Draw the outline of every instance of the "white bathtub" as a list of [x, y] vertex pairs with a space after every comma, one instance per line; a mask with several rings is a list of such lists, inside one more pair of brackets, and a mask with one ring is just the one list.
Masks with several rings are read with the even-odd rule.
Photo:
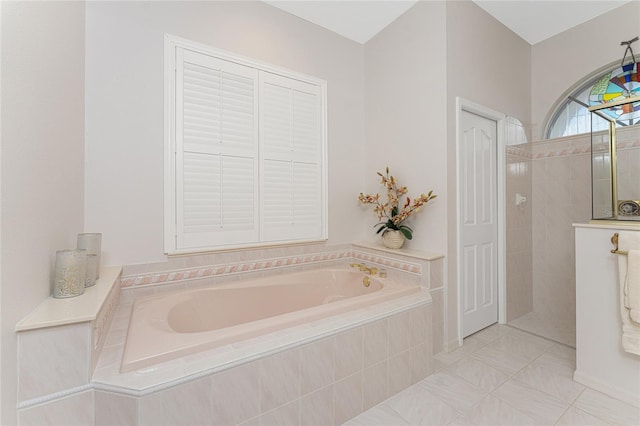
[[135, 301], [131, 315], [121, 367], [123, 373], [200, 351], [236, 342], [296, 325], [305, 323], [421, 291], [418, 286], [400, 284], [387, 279], [370, 278], [370, 284], [367, 288], [363, 283], [366, 274], [352, 270], [326, 269], [290, 274], [178, 292], [141, 298]]

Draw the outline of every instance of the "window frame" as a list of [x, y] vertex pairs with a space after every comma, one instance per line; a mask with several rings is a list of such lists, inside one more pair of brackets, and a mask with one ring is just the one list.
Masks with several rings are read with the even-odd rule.
[[620, 67], [620, 59], [606, 65], [596, 70], [585, 76], [575, 83], [559, 97], [547, 113], [544, 121], [544, 125], [540, 131], [541, 140], [550, 140], [562, 137], [571, 137], [588, 134], [589, 132], [583, 133], [579, 133], [558, 137], [550, 138], [552, 128], [560, 115], [572, 102], [582, 106], [582, 103], [575, 100], [576, 97], [589, 87], [592, 87], [595, 83], [601, 79], [603, 75], [610, 72], [615, 69]]
[[[328, 198], [327, 87], [327, 82], [321, 79], [276, 66], [169, 34], [164, 35], [164, 75], [163, 79], [164, 97], [164, 186], [163, 190], [164, 198], [163, 208], [164, 216], [164, 253], [168, 255], [178, 255], [284, 245], [291, 245], [326, 241], [328, 237]], [[276, 241], [263, 241], [206, 247], [178, 248], [177, 239], [178, 232], [177, 168], [177, 156], [176, 133], [177, 129], [176, 116], [177, 48], [182, 48], [230, 62], [317, 86], [321, 97], [319, 154], [320, 168], [320, 224], [321, 230], [319, 238]], [[258, 129], [261, 125], [261, 110], [254, 121]], [[256, 177], [258, 186], [262, 187], [262, 175]], [[262, 210], [257, 219], [262, 224]], [[257, 110], [262, 101], [257, 98]], [[256, 141], [257, 145], [261, 145], [260, 136]], [[258, 153], [258, 162], [262, 156]]]

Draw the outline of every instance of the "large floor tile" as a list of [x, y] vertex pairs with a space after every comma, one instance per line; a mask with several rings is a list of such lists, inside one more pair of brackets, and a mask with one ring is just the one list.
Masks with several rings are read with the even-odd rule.
[[525, 359], [531, 361], [543, 354], [551, 344], [549, 342], [534, 336], [522, 336], [510, 334], [510, 335], [500, 337], [499, 339], [487, 346], [487, 348], [494, 348], [498, 350], [512, 354]]
[[572, 378], [575, 371], [575, 361], [547, 352], [536, 359], [531, 364], [542, 367], [556, 374]]
[[487, 341], [475, 336], [476, 335], [472, 335], [463, 339], [463, 345], [452, 352], [463, 356], [468, 356], [491, 342]]
[[603, 426], [608, 425], [608, 423], [572, 406], [563, 414], [563, 415], [556, 424], [556, 426]]
[[506, 374], [511, 375], [527, 365], [530, 361], [529, 359], [512, 353], [501, 350], [491, 344], [484, 347], [473, 354], [472, 357], [489, 365], [501, 371]]
[[563, 321], [558, 320], [538, 312], [532, 312], [509, 322], [510, 327], [511, 326], [561, 343], [575, 347], [575, 323], [568, 324]]
[[473, 337], [473, 338], [481, 340], [487, 343], [489, 343], [504, 335], [507, 328], [507, 326], [498, 324], [494, 324], [490, 326], [475, 333], [468, 337]]
[[541, 424], [552, 424], [560, 418], [569, 405], [545, 393], [530, 387], [514, 380], [509, 380], [493, 392], [492, 395], [502, 400], [518, 410], [523, 412], [534, 419]]
[[388, 405], [383, 403], [361, 414], [344, 424], [344, 426], [394, 426], [409, 425], [409, 423], [399, 414]]
[[546, 352], [560, 358], [563, 358], [572, 361], [574, 366], [576, 361], [576, 351], [574, 348], [561, 344], [555, 344], [548, 348]]
[[461, 417], [454, 420], [450, 425], [454, 426], [463, 425], [481, 425], [504, 426], [529, 425], [535, 426], [539, 424], [536, 420], [524, 413], [512, 407], [505, 402], [492, 396], [488, 396]]
[[586, 387], [578, 383], [574, 382], [570, 376], [562, 375], [538, 364], [532, 363], [516, 374], [513, 379], [523, 383], [533, 388], [543, 392], [569, 404], [575, 400]]
[[403, 417], [410, 425], [444, 425], [456, 418], [459, 414], [454, 408], [448, 405], [421, 385], [417, 384], [389, 399], [386, 404]]
[[449, 352], [444, 351], [434, 355], [433, 359], [435, 367], [435, 370], [440, 370], [449, 366], [459, 361], [465, 357], [465, 354], [457, 351]]
[[591, 389], [586, 389], [578, 398], [574, 404], [575, 407], [609, 423], [620, 425], [636, 425], [640, 424], [640, 409]]
[[487, 392], [492, 391], [507, 380], [510, 376], [474, 358], [466, 358], [448, 367], [447, 370], [479, 388]]
[[487, 392], [457, 376], [453, 374], [443, 371], [432, 375], [419, 383], [421, 385], [448, 405], [461, 412], [468, 410], [486, 396]]

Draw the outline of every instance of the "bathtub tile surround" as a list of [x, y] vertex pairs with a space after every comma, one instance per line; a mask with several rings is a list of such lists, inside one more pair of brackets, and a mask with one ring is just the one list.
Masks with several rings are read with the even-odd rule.
[[329, 246], [313, 244], [263, 249], [259, 250], [233, 251], [221, 253], [170, 257], [167, 262], [126, 266], [123, 271], [122, 288], [127, 287], [179, 282], [210, 277], [217, 277], [230, 276], [252, 272], [264, 272], [286, 268], [288, 272], [292, 266], [306, 266], [351, 258], [351, 245], [339, 244]]
[[56, 393], [86, 385], [90, 379], [90, 347], [91, 343], [90, 328], [87, 322], [65, 326], [51, 327], [42, 329], [25, 331], [19, 334], [19, 341], [20, 361], [18, 367], [18, 401], [24, 401]]
[[398, 250], [386, 249], [375, 243], [367, 242], [360, 242], [353, 245], [353, 254], [355, 258], [379, 265], [387, 265], [389, 278], [414, 283], [428, 289], [432, 298], [432, 353], [439, 353], [445, 349], [445, 315], [444, 310], [445, 302], [444, 291], [445, 287], [444, 276], [445, 260], [443, 255], [409, 250]]
[[108, 392], [98, 391], [94, 391], [95, 415], [95, 426], [104, 426], [129, 425], [135, 423], [138, 416], [138, 406], [136, 398]]
[[[281, 421], [297, 424], [340, 424], [425, 377], [433, 371], [434, 336], [443, 334], [443, 256], [420, 253], [390, 251], [369, 243], [358, 245], [311, 245], [170, 259], [169, 264], [181, 264], [182, 270], [171, 271], [164, 265], [140, 265], [123, 268], [127, 275], [114, 282], [113, 291], [105, 291], [92, 319], [73, 325], [61, 324], [41, 330], [23, 329], [21, 339], [25, 350], [52, 355], [35, 347], [44, 334], [71, 333], [80, 337], [77, 345], [66, 346], [79, 361], [72, 364], [78, 371], [71, 373], [59, 368], [66, 377], [52, 376], [57, 370], [44, 362], [41, 366], [51, 374], [38, 377], [52, 383], [52, 389], [33, 383], [30, 373], [39, 371], [37, 366], [29, 365], [29, 357], [22, 357], [20, 424], [175, 424], [178, 419], [197, 423], [206, 418], [213, 419], [215, 424], [268, 424]], [[188, 356], [125, 374], [119, 372], [133, 299], [137, 297], [216, 283], [238, 281], [243, 278], [325, 267], [346, 267], [351, 261], [386, 268], [391, 279], [423, 285], [421, 292], [249, 340]], [[439, 304], [434, 319], [430, 290], [434, 292]], [[220, 275], [215, 274], [212, 261], [225, 263]], [[189, 407], [190, 401], [197, 401], [198, 408]]]
[[[422, 340], [393, 356], [389, 354], [391, 334], [390, 322], [404, 322], [407, 327], [411, 327], [411, 319], [422, 318], [425, 322], [415, 325], [427, 329], [430, 316], [430, 304], [422, 302], [407, 311], [401, 311], [390, 316], [357, 326], [305, 344], [277, 352], [264, 358], [212, 373], [176, 386], [154, 386], [150, 384], [138, 392], [142, 397], [124, 397], [129, 417], [127, 424], [175, 424], [178, 417], [182, 423], [195, 422], [208, 413], [214, 424], [267, 424], [274, 419], [301, 419], [291, 424], [340, 424], [395, 393], [427, 376], [433, 370], [427, 341]], [[384, 352], [373, 357], [383, 360], [365, 369], [365, 347], [376, 347]], [[111, 392], [96, 399], [96, 412], [107, 418], [105, 409], [100, 404], [113, 404]], [[365, 329], [383, 331], [386, 344], [380, 344], [378, 335], [373, 340], [365, 336]], [[199, 409], [190, 412], [188, 398], [196, 391]], [[97, 379], [100, 387], [116, 389]], [[321, 352], [312, 361], [307, 355], [317, 352]], [[131, 407], [131, 400], [137, 401], [137, 410]], [[312, 367], [325, 369], [311, 374]], [[431, 334], [427, 332], [423, 336], [428, 340]], [[128, 374], [140, 376], [141, 371]], [[209, 357], [214, 356], [214, 351], [209, 351]], [[159, 364], [159, 370], [167, 365]]]
[[81, 426], [94, 424], [94, 392], [93, 389], [63, 397], [53, 402], [44, 403], [30, 408], [18, 411], [18, 424], [39, 426], [46, 425], [63, 425], [67, 426], [76, 425]]
[[[198, 255], [187, 258], [183, 256], [170, 258], [168, 262], [127, 266], [124, 267], [121, 288], [174, 283], [178, 283], [207, 278], [233, 277], [242, 274], [244, 280], [247, 273], [291, 272], [291, 268], [296, 266], [305, 267], [324, 265], [330, 262], [352, 259], [369, 262], [385, 268], [391, 273], [395, 271], [409, 275], [422, 276], [424, 266], [409, 255], [410, 251], [400, 251], [394, 250], [389, 254], [376, 244], [361, 243], [352, 249], [351, 245], [317, 246], [305, 246], [302, 253], [300, 246], [272, 249], [225, 253], [212, 255]], [[433, 279], [437, 284], [442, 285], [442, 265], [434, 266]], [[436, 260], [442, 256], [433, 254], [428, 256], [430, 260]], [[184, 267], [190, 263], [197, 266]]]
[[[75, 414], [83, 418], [88, 409], [93, 419], [93, 392], [91, 382], [91, 377], [114, 313], [114, 307], [118, 304], [120, 267], [103, 268], [100, 280], [92, 287], [88, 288], [83, 295], [76, 298], [60, 300], [51, 298], [46, 300], [15, 326], [18, 333], [18, 405], [21, 424], [48, 424], [50, 418], [63, 418], [76, 419]], [[90, 395], [91, 404], [79, 407], [77, 413], [68, 413], [69, 407], [76, 405], [88, 398], [86, 394]], [[43, 407], [49, 407], [50, 414], [45, 411]], [[83, 423], [74, 420], [69, 423]]]
[[[300, 348], [301, 353], [300, 356], [303, 361], [300, 366], [300, 390], [302, 394], [307, 394], [332, 383], [334, 379], [335, 371], [334, 343], [331, 338], [326, 338], [305, 345]], [[377, 321], [385, 323], [384, 321]]]

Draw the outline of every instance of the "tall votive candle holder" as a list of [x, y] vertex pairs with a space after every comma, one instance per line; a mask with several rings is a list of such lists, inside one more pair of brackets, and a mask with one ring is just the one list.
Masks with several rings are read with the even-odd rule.
[[86, 267], [86, 250], [82, 249], [74, 250], [62, 250], [56, 252], [56, 257], [53, 298], [66, 298], [78, 296], [84, 293], [85, 289]]
[[86, 249], [88, 254], [96, 255], [96, 272], [95, 279], [99, 278], [100, 269], [101, 261], [101, 247], [102, 233], [82, 233], [77, 235], [77, 249]]
[[96, 284], [97, 272], [97, 255], [93, 254], [86, 254], [86, 269], [85, 280], [84, 287], [91, 287]]

